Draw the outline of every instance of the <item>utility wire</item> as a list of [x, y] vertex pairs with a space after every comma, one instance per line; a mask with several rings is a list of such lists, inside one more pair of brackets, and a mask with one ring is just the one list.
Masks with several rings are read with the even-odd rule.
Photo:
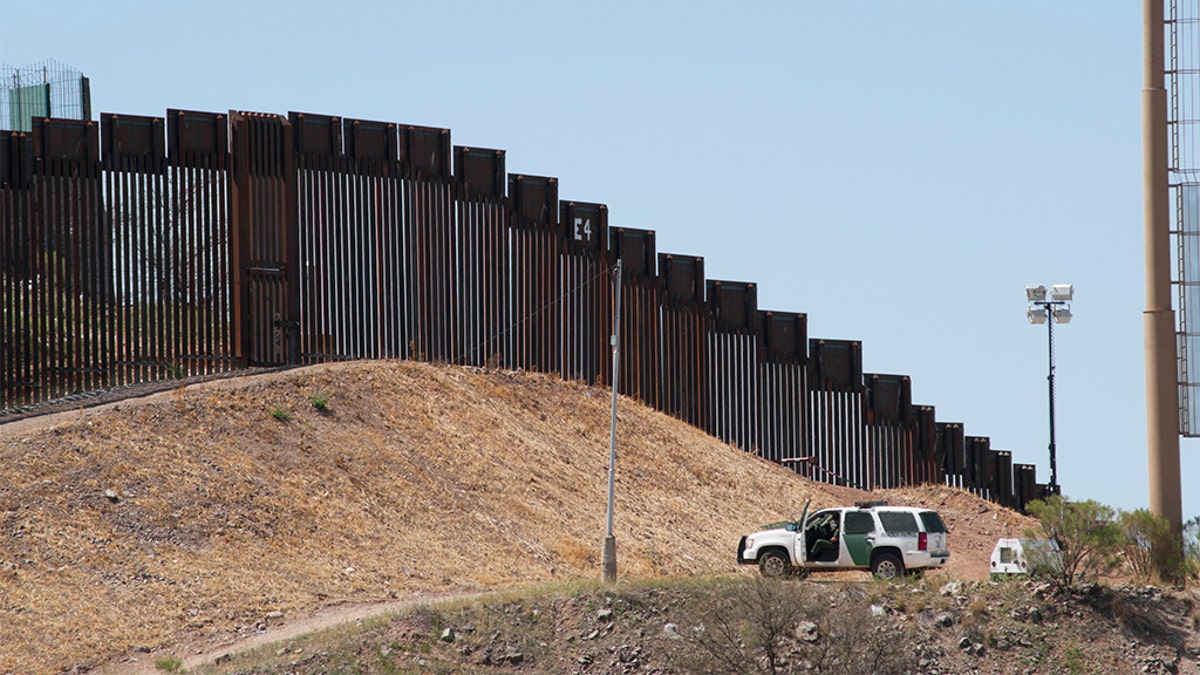
[[459, 354], [457, 361], [466, 363], [469, 357], [477, 357], [482, 349], [490, 343], [501, 342], [510, 335], [518, 328], [525, 325], [546, 312], [564, 303], [566, 299], [589, 287], [599, 279], [613, 273], [616, 269], [615, 265], [609, 265], [561, 294], [555, 299], [538, 308], [516, 321], [510, 322], [509, 326], [498, 333], [489, 336], [479, 342], [473, 347]]

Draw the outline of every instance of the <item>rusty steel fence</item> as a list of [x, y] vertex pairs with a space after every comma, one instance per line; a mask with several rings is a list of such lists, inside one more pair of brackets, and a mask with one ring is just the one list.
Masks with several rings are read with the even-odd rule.
[[932, 483], [954, 485], [1016, 509], [1043, 493], [1033, 465], [1013, 464], [1010, 452], [992, 449], [988, 437], [966, 436], [962, 424], [938, 422], [933, 406], [913, 404], [908, 376], [862, 372], [862, 342], [809, 337], [806, 314], [759, 309], [756, 283], [705, 279], [703, 258], [658, 252], [654, 231], [611, 227], [605, 204], [560, 199], [556, 178], [505, 173], [505, 151], [451, 145], [450, 130], [311, 114], [215, 113], [169, 110], [163, 118], [104, 114], [98, 123], [36, 118], [30, 132], [0, 132], [0, 283], [3, 407], [13, 410], [84, 392], [258, 366], [282, 366], [354, 359], [415, 359], [491, 368], [532, 370], [603, 385], [612, 371], [613, 267], [623, 261], [620, 391], [768, 461], [785, 465], [815, 480], [872, 489]]

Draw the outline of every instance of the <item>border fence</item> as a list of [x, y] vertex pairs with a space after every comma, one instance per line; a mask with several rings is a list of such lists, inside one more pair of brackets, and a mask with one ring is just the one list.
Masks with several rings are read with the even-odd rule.
[[610, 227], [604, 204], [560, 200], [555, 177], [507, 174], [503, 150], [453, 146], [447, 129], [306, 114], [218, 113], [168, 110], [165, 118], [102, 114], [99, 122], [34, 118], [30, 132], [0, 132], [0, 340], [3, 407], [19, 408], [81, 392], [250, 367], [295, 365], [352, 359], [413, 359], [483, 367], [535, 370], [600, 385], [611, 368], [612, 269], [619, 258], [623, 265], [620, 391], [762, 458], [787, 465], [815, 480], [869, 489], [933, 483], [959, 486], [1003, 505], [1021, 509], [1044, 490], [1032, 465], [1014, 463], [984, 437], [965, 436], [962, 424], [937, 422], [933, 406], [913, 404], [908, 376], [862, 372], [862, 342], [809, 338], [805, 313], [759, 310], [755, 283], [705, 279], [703, 258], [657, 252], [654, 231]]

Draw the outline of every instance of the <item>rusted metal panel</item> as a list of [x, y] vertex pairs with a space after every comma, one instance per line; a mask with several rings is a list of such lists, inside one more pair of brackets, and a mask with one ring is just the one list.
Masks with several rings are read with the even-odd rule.
[[926, 483], [943, 484], [945, 480], [945, 473], [936, 458], [936, 451], [938, 440], [938, 432], [934, 406], [920, 405], [915, 407], [914, 453], [915, 467], [912, 483], [917, 485]]
[[707, 283], [707, 294], [710, 310], [717, 330], [735, 332], [753, 332], [757, 327], [757, 286], [753, 283], [712, 280]]
[[30, 291], [30, 280], [35, 279], [36, 241], [33, 219], [33, 158], [31, 138], [27, 134], [12, 132], [0, 134], [0, 219], [0, 261], [3, 265], [3, 273], [0, 277], [0, 365], [1, 402], [5, 408], [14, 408], [49, 398], [51, 394], [41, 390], [38, 383], [41, 359], [32, 325], [36, 314], [35, 294]]
[[958, 484], [952, 479], [962, 474], [964, 465], [965, 439], [963, 427], [960, 423], [945, 423], [939, 422], [937, 425], [938, 441], [935, 453], [935, 461], [945, 475], [951, 478], [951, 484]]
[[376, 304], [374, 300], [377, 258], [371, 220], [361, 212], [361, 191], [343, 151], [344, 120], [335, 116], [289, 112], [288, 122], [293, 131], [295, 172], [294, 180], [297, 199], [298, 264], [303, 270], [297, 292], [300, 308], [298, 320], [299, 358], [304, 362], [378, 357]]
[[859, 392], [863, 389], [862, 354], [861, 343], [856, 341], [819, 339], [812, 338], [809, 345], [812, 384], [813, 388], [830, 391]]
[[[455, 354], [451, 332], [454, 310], [452, 302], [454, 252], [452, 239], [454, 212], [453, 184], [448, 173], [448, 156], [444, 160], [439, 152], [424, 156], [429, 163], [406, 167], [405, 172], [409, 177], [404, 180], [404, 216], [406, 237], [407, 303], [410, 307], [409, 326], [411, 356], [420, 360], [445, 361], [453, 358]], [[424, 147], [434, 138], [423, 132], [413, 137], [413, 127], [401, 127], [401, 149], [405, 148], [406, 139], [418, 138], [417, 146]], [[445, 137], [445, 151], [449, 151], [448, 132]]]
[[234, 262], [231, 257], [232, 209], [228, 115], [193, 111], [168, 110], [166, 115], [167, 183], [169, 202], [168, 232], [177, 254], [173, 261], [178, 295], [172, 311], [179, 343], [175, 354], [177, 373], [205, 373], [226, 370], [234, 366], [236, 355], [233, 314]]
[[990, 480], [990, 499], [1003, 506], [1009, 507], [1013, 506], [1013, 488], [1012, 455], [1010, 451], [992, 450], [989, 458], [992, 464], [989, 468]]
[[129, 163], [142, 163], [152, 170], [162, 170], [166, 162], [166, 154], [164, 124], [163, 118], [128, 115], [105, 114], [101, 115], [101, 134], [104, 162], [106, 167], [117, 167]]
[[1036, 466], [1031, 464], [1013, 464], [1015, 508], [1025, 513], [1030, 502], [1041, 497], [1041, 491], [1036, 481]]
[[448, 129], [408, 125], [397, 125], [400, 170], [405, 178], [402, 182], [402, 193], [405, 252], [407, 323], [405, 331], [409, 336], [408, 354], [411, 358], [440, 361], [453, 359], [456, 354], [451, 333], [455, 310], [452, 303], [454, 252], [453, 246], [454, 210], [454, 191], [451, 172], [451, 137]]
[[189, 168], [228, 169], [229, 155], [229, 123], [227, 115], [216, 113], [169, 109], [166, 116], [168, 136], [168, 158], [172, 166]]
[[659, 392], [659, 374], [660, 308], [662, 304], [662, 285], [656, 271], [655, 235], [653, 231], [624, 228], [611, 228], [612, 255], [622, 261], [622, 313], [620, 343], [621, 357], [619, 391], [652, 405]]
[[867, 388], [867, 407], [869, 423], [884, 424], [899, 424], [908, 422], [912, 415], [911, 392], [911, 381], [908, 376], [897, 375], [869, 374], [864, 376], [864, 382]]
[[513, 312], [513, 366], [547, 372], [558, 371], [561, 320], [558, 288], [555, 283], [560, 276], [559, 265], [560, 237], [558, 191], [558, 179], [550, 177], [511, 174], [509, 178], [509, 217], [513, 270], [512, 286]]
[[706, 337], [709, 329], [707, 309], [704, 302], [704, 258], [663, 253], [658, 255], [658, 267], [663, 295], [661, 314], [661, 373], [659, 377], [662, 388], [656, 402], [656, 407], [666, 413], [704, 429], [707, 394], [706, 386], [707, 380]]
[[870, 439], [867, 455], [859, 459], [864, 471], [870, 471], [871, 477], [865, 481], [869, 485], [889, 488], [908, 483], [908, 474], [911, 470], [912, 447], [911, 426], [912, 417], [911, 394], [911, 383], [908, 377], [900, 375], [865, 374], [863, 378], [865, 389], [865, 410]]
[[111, 314], [112, 340], [109, 346], [114, 385], [169, 378], [170, 369], [180, 367], [175, 352], [178, 341], [172, 309], [176, 298], [173, 289], [176, 256], [170, 236], [171, 198], [166, 173], [165, 144], [162, 119], [103, 114], [100, 121], [103, 134], [106, 207], [116, 245], [110, 270], [114, 277], [116, 301]]
[[964, 461], [965, 487], [973, 489], [977, 494], [981, 493], [990, 486], [990, 462], [988, 456], [990, 449], [990, 439], [986, 437], [966, 436], [964, 448]]
[[89, 167], [93, 168], [93, 176], [99, 172], [99, 155], [98, 132], [95, 122], [49, 118], [33, 119], [32, 136], [36, 160], [45, 163], [57, 162], [74, 165], [82, 168]]
[[451, 176], [451, 145], [450, 130], [446, 129], [411, 125], [400, 125], [398, 129], [398, 139], [401, 163], [407, 176], [426, 181], [437, 181], [448, 180]]
[[458, 309], [454, 319], [455, 351], [454, 362], [489, 367], [509, 366], [512, 349], [512, 306], [506, 291], [510, 284], [509, 220], [505, 198], [505, 152], [500, 150], [455, 146], [455, 166], [456, 216], [455, 231], [456, 251], [455, 280]]
[[37, 391], [60, 396], [108, 385], [105, 336], [108, 298], [108, 232], [104, 225], [100, 172], [98, 130], [94, 122], [34, 118], [31, 131], [34, 174], [29, 214], [31, 222], [28, 241], [30, 274], [23, 291], [28, 297], [29, 344], [35, 349], [27, 383]]
[[406, 241], [404, 191], [399, 156], [398, 124], [355, 119], [343, 119], [344, 165], [351, 195], [351, 221], [359, 223], [358, 234], [363, 243], [362, 261], [372, 272], [363, 279], [363, 304], [360, 308], [369, 318], [375, 332], [366, 339], [366, 351], [381, 358], [400, 358], [407, 355], [409, 342], [407, 296]]
[[621, 259], [623, 264], [623, 272], [627, 277], [639, 279], [655, 277], [656, 253], [656, 236], [653, 231], [628, 228], [611, 228], [611, 247], [616, 257]]
[[[762, 456], [775, 462], [807, 456], [807, 404], [808, 398], [806, 372], [807, 360], [807, 317], [803, 314], [773, 311], [758, 311], [759, 333], [762, 338], [759, 381], [760, 385], [759, 400]], [[792, 469], [800, 469], [803, 465], [791, 463]]]
[[342, 122], [340, 117], [292, 111], [288, 113], [288, 122], [292, 126], [297, 156], [310, 158], [323, 157], [333, 158], [342, 156]]
[[754, 283], [714, 280], [705, 282], [710, 325], [709, 354], [707, 359], [710, 433], [747, 451], [759, 450], [760, 442], [758, 350], [761, 342], [758, 333], [757, 287]]
[[608, 250], [608, 208], [602, 204], [569, 201], [560, 203], [560, 221], [562, 249], [560, 266], [563, 310], [562, 377], [570, 379], [579, 379], [592, 384], [603, 381], [611, 371], [611, 350], [608, 343], [612, 328], [612, 281], [610, 277], [611, 263]]
[[399, 160], [397, 125], [392, 123], [353, 119], [344, 119], [343, 126], [344, 152], [356, 165], [356, 172], [361, 175], [377, 175], [398, 176], [397, 168]]
[[0, 186], [22, 189], [29, 187], [32, 179], [33, 171], [33, 158], [32, 139], [29, 134], [14, 132], [0, 132]]
[[765, 360], [772, 362], [798, 364], [806, 364], [808, 343], [807, 326], [807, 314], [772, 311], [764, 311], [759, 314], [764, 344], [763, 356]]
[[[406, 252], [405, 192], [401, 178], [397, 124], [353, 119], [344, 119], [342, 134], [344, 149], [342, 165], [349, 195], [347, 222], [352, 225], [348, 246], [360, 248], [357, 259], [362, 268], [358, 276], [358, 304], [356, 308], [369, 332], [363, 335], [362, 350], [373, 358], [399, 358], [407, 355], [410, 339], [406, 264], [411, 258]], [[314, 248], [321, 243], [314, 237]], [[321, 343], [314, 339], [314, 347]]]
[[243, 295], [245, 313], [239, 318], [243, 323], [244, 355], [250, 365], [281, 365], [300, 362], [298, 269], [299, 241], [297, 222], [297, 186], [293, 126], [282, 116], [247, 112], [232, 113], [235, 151], [245, 153], [234, 166], [235, 197], [239, 205], [237, 229], [245, 246], [245, 288]]
[[[454, 146], [454, 176], [456, 185], [459, 189], [460, 198], [472, 199], [501, 200], [505, 195], [505, 152], [502, 150]], [[521, 199], [527, 199], [533, 196], [522, 195]]]

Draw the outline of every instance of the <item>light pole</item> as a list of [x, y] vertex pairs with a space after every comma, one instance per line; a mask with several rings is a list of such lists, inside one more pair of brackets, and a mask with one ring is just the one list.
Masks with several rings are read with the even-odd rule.
[[1057, 480], [1056, 461], [1055, 418], [1055, 384], [1054, 379], [1055, 369], [1053, 327], [1056, 323], [1068, 324], [1072, 316], [1069, 303], [1073, 300], [1073, 284], [1056, 284], [1051, 287], [1047, 300], [1047, 289], [1043, 285], [1027, 286], [1027, 317], [1030, 323], [1037, 325], [1045, 323], [1048, 328], [1048, 344], [1049, 366], [1048, 382], [1049, 398], [1049, 456], [1050, 478], [1047, 487], [1047, 495], [1058, 495], [1061, 491]]
[[602, 580], [606, 582], [615, 582], [617, 577], [617, 568], [616, 545], [613, 529], [614, 521], [614, 499], [616, 455], [617, 410], [619, 382], [619, 345], [622, 280], [622, 259], [617, 259], [615, 269], [614, 318], [611, 338], [612, 352], [612, 390], [607, 510], [607, 531], [604, 541], [602, 553]]

